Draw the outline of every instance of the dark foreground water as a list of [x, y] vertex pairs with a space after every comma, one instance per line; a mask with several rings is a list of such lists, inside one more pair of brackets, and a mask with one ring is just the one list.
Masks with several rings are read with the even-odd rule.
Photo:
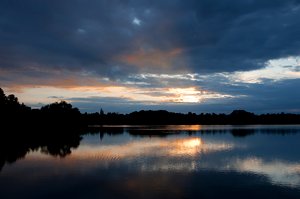
[[105, 128], [98, 134], [85, 135], [77, 148], [63, 149], [60, 156], [43, 147], [38, 150], [28, 150], [27, 154], [13, 163], [5, 163], [0, 172], [0, 199], [13, 198], [111, 198], [264, 198], [300, 198], [300, 126], [197, 126], [125, 126], [117, 128]]

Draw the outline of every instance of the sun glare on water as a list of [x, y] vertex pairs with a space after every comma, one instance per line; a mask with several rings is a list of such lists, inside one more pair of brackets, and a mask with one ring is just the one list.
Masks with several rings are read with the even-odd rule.
[[199, 138], [195, 138], [191, 139], [183, 141], [182, 145], [183, 147], [192, 148], [198, 147], [202, 145], [202, 140]]

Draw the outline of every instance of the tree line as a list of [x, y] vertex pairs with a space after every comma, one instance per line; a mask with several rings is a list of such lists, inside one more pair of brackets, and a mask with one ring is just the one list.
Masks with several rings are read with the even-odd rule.
[[138, 124], [152, 125], [175, 124], [218, 124], [222, 125], [229, 124], [300, 124], [300, 115], [298, 114], [283, 113], [273, 114], [262, 114], [258, 115], [244, 110], [235, 110], [228, 114], [202, 113], [198, 114], [189, 112], [190, 113], [180, 113], [170, 112], [163, 110], [146, 110], [136, 111], [128, 114], [124, 114], [112, 112], [105, 113], [102, 109], [98, 112], [90, 113], [80, 113], [80, 111], [67, 102], [63, 101], [53, 103], [43, 106], [39, 109], [33, 109], [19, 102], [17, 97], [13, 95], [6, 96], [3, 90], [0, 87], [0, 104], [1, 116], [3, 124], [10, 125], [32, 126], [32, 125], [50, 128], [56, 126], [60, 127], [65, 126], [69, 128], [87, 127], [89, 125], [114, 125], [129, 124], [133, 125]]
[[185, 114], [183, 113], [178, 113], [170, 112], [163, 110], [155, 110], [157, 111], [149, 110], [140, 110], [142, 111], [137, 111], [127, 114], [112, 113], [108, 112], [107, 114], [93, 113], [88, 114], [88, 113], [83, 114], [83, 119], [87, 124], [92, 125], [102, 124], [103, 125], [107, 124], [114, 125], [129, 124], [133, 125], [137, 124], [142, 125], [149, 125], [153, 124], [162, 125], [168, 124], [172, 125], [181, 124], [224, 125], [233, 124], [231, 125], [254, 124], [300, 124], [300, 115], [298, 114], [281, 113], [275, 114], [265, 114], [257, 115], [253, 113], [248, 112], [244, 110], [235, 110], [228, 114], [203, 113], [199, 114], [189, 112]]

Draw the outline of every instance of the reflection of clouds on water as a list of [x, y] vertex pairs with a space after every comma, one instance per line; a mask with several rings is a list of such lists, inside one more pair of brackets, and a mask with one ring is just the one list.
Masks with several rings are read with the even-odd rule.
[[183, 171], [187, 172], [192, 171], [207, 170], [227, 172], [236, 171], [240, 173], [252, 173], [265, 176], [273, 183], [281, 186], [298, 187], [300, 186], [300, 163], [285, 162], [278, 160], [268, 162], [262, 159], [254, 157], [242, 159], [238, 158], [233, 158], [233, 159], [216, 164], [216, 162], [206, 162], [199, 160], [189, 160], [182, 162], [177, 161], [171, 162], [162, 160], [151, 165], [147, 164], [141, 165], [141, 171]]
[[[91, 171], [101, 168], [104, 169], [109, 169], [117, 165], [132, 165], [131, 168], [142, 172], [161, 171], [175, 171], [184, 172], [195, 171], [197, 168], [197, 160], [201, 158], [203, 154], [210, 154], [223, 151], [230, 150], [236, 147], [234, 144], [226, 142], [216, 141], [204, 141], [198, 137], [189, 137], [185, 138], [170, 138], [166, 139], [156, 138], [136, 140], [123, 144], [105, 145], [101, 144], [97, 145], [87, 145], [81, 146], [73, 151], [70, 155], [62, 159], [42, 154], [37, 151], [30, 153], [25, 159], [14, 164], [15, 167], [29, 169], [35, 164], [35, 174], [37, 177], [53, 175], [60, 175], [56, 171], [71, 173], [83, 173]], [[12, 167], [6, 168], [8, 173], [13, 171]], [[32, 175], [30, 171], [27, 175]]]
[[140, 170], [143, 172], [163, 171], [179, 171], [190, 172], [195, 171], [198, 169], [197, 166], [197, 161], [193, 160], [186, 161], [182, 162], [177, 161], [161, 160], [159, 161], [158, 161], [154, 164], [149, 164], [145, 163], [140, 166]]
[[[134, 166], [134, 169], [136, 169], [143, 173], [160, 171], [161, 172], [170, 172], [174, 171], [187, 173], [188, 172], [214, 171], [219, 172], [228, 172], [251, 173], [267, 177], [271, 183], [282, 186], [295, 187], [300, 187], [300, 163], [292, 162], [285, 162], [280, 160], [266, 161], [261, 158], [253, 157], [224, 159], [219, 161], [208, 159], [203, 160], [198, 156], [189, 156], [185, 158], [170, 155], [163, 158], [156, 158], [152, 161], [150, 161], [147, 156], [144, 160], [136, 156], [132, 159], [139, 161], [139, 164]], [[60, 170], [64, 168], [69, 171], [79, 169], [85, 171], [95, 168], [103, 167], [109, 169], [112, 162], [125, 163], [130, 163], [130, 156], [124, 156], [118, 159], [113, 159], [110, 157], [100, 156], [105, 159], [98, 160], [100, 159], [91, 156], [85, 157], [86, 161], [82, 161], [83, 156], [78, 156], [71, 158], [67, 158], [59, 161], [44, 155], [42, 155], [43, 161], [48, 160], [44, 163], [53, 169], [56, 168]], [[38, 155], [30, 156], [26, 161], [36, 161], [35, 163], [41, 164], [41, 162], [37, 161]], [[48, 174], [44, 172], [40, 172], [44, 175]]]
[[233, 162], [231, 163], [233, 168], [241, 172], [249, 172], [257, 174], [260, 174], [268, 177], [272, 183], [282, 185], [294, 187], [296, 186], [300, 186], [300, 163], [296, 163], [284, 162], [278, 160], [267, 162], [262, 159], [254, 157], [250, 158], [242, 159], [237, 159]]
[[[73, 151], [71, 155], [63, 159], [58, 159], [40, 154], [36, 152], [27, 156], [25, 162], [28, 162], [28, 169], [32, 163], [39, 165], [44, 164], [45, 168], [52, 168], [52, 170], [64, 170], [70, 172], [83, 172], [92, 171], [99, 168], [110, 169], [116, 166], [127, 166], [142, 173], [161, 172], [170, 172], [174, 171], [184, 173], [212, 171], [219, 172], [228, 172], [248, 173], [255, 174], [267, 177], [271, 183], [282, 186], [295, 187], [300, 187], [300, 163], [296, 162], [285, 162], [279, 159], [268, 161], [262, 158], [253, 156], [246, 157], [239, 153], [239, 157], [231, 156], [233, 151], [245, 148], [247, 146], [223, 140], [204, 140], [199, 137], [188, 137], [182, 138], [175, 137], [171, 138], [160, 138], [138, 139], [121, 144], [114, 144], [84, 145]], [[41, 175], [50, 175], [51, 172], [41, 172]]]
[[109, 168], [109, 165], [115, 163], [130, 163], [132, 161], [137, 161], [135, 168], [144, 172], [149, 171], [185, 171], [183, 172], [195, 171], [199, 166], [197, 162], [203, 155], [224, 151], [228, 151], [241, 146], [237, 146], [232, 143], [217, 141], [204, 141], [198, 137], [188, 137], [186, 138], [174, 138], [164, 139], [156, 138], [137, 140], [127, 143], [114, 145], [82, 146], [79, 150], [75, 150], [71, 155], [66, 158], [70, 161], [75, 162], [82, 160], [87, 160], [91, 165], [95, 164]]
[[155, 157], [159, 157], [163, 156], [166, 157], [189, 156], [195, 156], [215, 152], [229, 150], [233, 149], [234, 145], [230, 143], [218, 142], [204, 142], [201, 138], [197, 137], [187, 138], [163, 139], [156, 138], [148, 140], [144, 140], [134, 141], [121, 145], [101, 145], [92, 147], [88, 146], [81, 147], [80, 150], [76, 150], [69, 158], [80, 158], [78, 159], [93, 158], [107, 160], [116, 160], [126, 158], [132, 158], [142, 156]]

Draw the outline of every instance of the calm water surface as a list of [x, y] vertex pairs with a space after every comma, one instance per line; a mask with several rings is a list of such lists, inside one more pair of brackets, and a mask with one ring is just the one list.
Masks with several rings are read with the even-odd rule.
[[13, 198], [222, 198], [300, 198], [300, 126], [196, 126], [134, 126], [106, 127], [99, 133], [85, 135], [77, 148], [71, 148], [70, 153], [63, 157], [51, 155], [41, 148], [37, 150], [29, 150], [27, 154], [13, 163], [5, 163], [0, 172], [0, 199]]

